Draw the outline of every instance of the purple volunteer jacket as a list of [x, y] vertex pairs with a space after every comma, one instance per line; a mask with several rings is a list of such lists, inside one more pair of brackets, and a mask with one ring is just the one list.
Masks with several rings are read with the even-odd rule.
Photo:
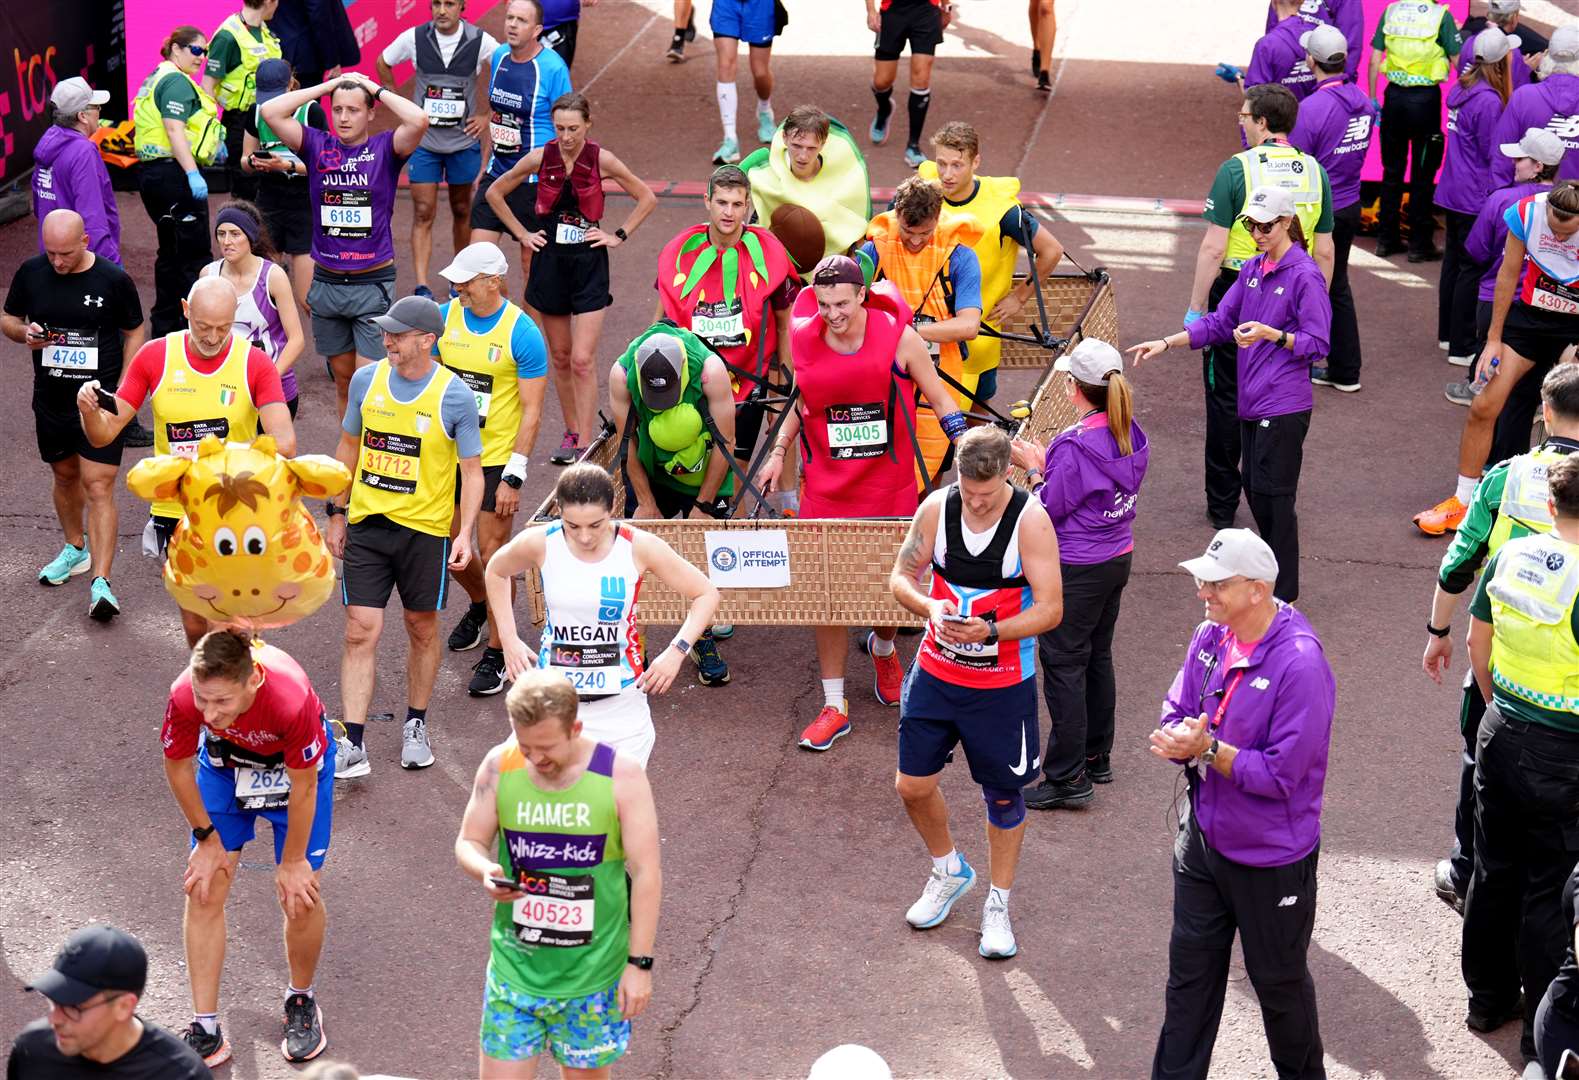
[[1280, 603], [1267, 632], [1250, 656], [1231, 668], [1227, 664], [1229, 628], [1207, 621], [1196, 628], [1184, 663], [1169, 690], [1161, 712], [1161, 725], [1204, 714], [1214, 718], [1229, 687], [1234, 687], [1216, 736], [1238, 750], [1228, 778], [1206, 766], [1192, 809], [1205, 840], [1224, 857], [1249, 866], [1270, 867], [1288, 865], [1308, 855], [1320, 842], [1323, 794], [1335, 704], [1335, 681], [1318, 636], [1296, 608]]
[[106, 167], [96, 144], [81, 132], [53, 125], [44, 133], [34, 150], [35, 166], [32, 182], [32, 203], [38, 226], [39, 252], [43, 252], [42, 219], [55, 209], [71, 209], [83, 217], [90, 248], [95, 254], [119, 265], [120, 227], [117, 202]]
[[[1510, 65], [1511, 87], [1515, 90], [1531, 82], [1532, 72], [1523, 54], [1516, 50], [1510, 54]], [[1473, 42], [1484, 30], [1464, 38], [1458, 58], [1457, 74], [1461, 75], [1466, 70], [1473, 65]], [[1513, 36], [1519, 36], [1516, 30]]]
[[1494, 89], [1482, 81], [1466, 90], [1455, 81], [1447, 94], [1446, 103], [1448, 111], [1446, 147], [1434, 201], [1441, 208], [1466, 214], [1476, 214], [1493, 188], [1491, 171], [1494, 158], [1510, 161], [1501, 154], [1494, 137], [1503, 109], [1501, 100]]
[[1186, 328], [1192, 350], [1232, 343], [1234, 327], [1253, 320], [1296, 335], [1293, 350], [1279, 347], [1275, 341], [1259, 341], [1237, 351], [1237, 409], [1240, 420], [1256, 420], [1310, 410], [1314, 407], [1308, 367], [1329, 353], [1331, 309], [1326, 282], [1314, 259], [1297, 244], [1291, 246], [1275, 269], [1263, 275], [1264, 252], [1248, 260], [1216, 309]]
[[[1334, 26], [1342, 32], [1347, 42], [1346, 72], [1350, 82], [1355, 80], [1360, 60], [1366, 49], [1363, 0], [1304, 0], [1298, 13], [1299, 17], [1306, 22], [1308, 28], [1323, 23]], [[1269, 3], [1265, 29], [1269, 31], [1278, 23], [1275, 5]]]
[[1273, 83], [1283, 85], [1299, 99], [1306, 97], [1315, 86], [1315, 76], [1305, 62], [1306, 53], [1298, 40], [1311, 26], [1296, 14], [1279, 22], [1256, 43], [1244, 77], [1245, 87]]
[[[1579, 177], [1579, 155], [1573, 152], [1579, 145], [1579, 75], [1554, 74], [1537, 83], [1532, 83], [1515, 90], [1495, 130], [1494, 141], [1499, 144], [1519, 142], [1526, 130], [1532, 127], [1550, 129], [1563, 140], [1567, 150], [1557, 173], [1557, 180]], [[1513, 182], [1513, 160], [1498, 154], [1492, 164], [1493, 187], [1503, 187]]]
[[1496, 280], [1503, 260], [1508, 229], [1504, 216], [1507, 209], [1524, 198], [1551, 189], [1549, 184], [1525, 183], [1498, 189], [1489, 195], [1466, 239], [1465, 248], [1468, 257], [1475, 265], [1488, 267], [1480, 281], [1477, 300], [1488, 302], [1494, 300]]
[[1049, 443], [1044, 464], [1044, 483], [1038, 494], [1056, 530], [1061, 563], [1084, 565], [1102, 563], [1133, 549], [1132, 525], [1139, 491], [1149, 460], [1149, 441], [1138, 423], [1131, 422], [1131, 454], [1123, 457], [1102, 413], [1097, 413], [1068, 427]]
[[1289, 140], [1292, 145], [1316, 158], [1328, 173], [1334, 210], [1346, 209], [1361, 197], [1361, 171], [1375, 128], [1376, 106], [1364, 90], [1341, 76], [1329, 76], [1317, 83], [1314, 90], [1300, 103], [1297, 121]]

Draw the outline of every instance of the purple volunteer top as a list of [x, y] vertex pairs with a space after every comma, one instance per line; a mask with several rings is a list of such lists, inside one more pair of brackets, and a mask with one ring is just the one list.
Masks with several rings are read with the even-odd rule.
[[1344, 209], [1358, 201], [1361, 195], [1361, 172], [1375, 129], [1376, 106], [1363, 89], [1339, 76], [1328, 76], [1317, 83], [1315, 89], [1300, 103], [1297, 122], [1289, 140], [1292, 145], [1316, 158], [1327, 172], [1331, 187], [1334, 211]]
[[1308, 367], [1329, 353], [1331, 309], [1326, 282], [1314, 259], [1295, 243], [1274, 268], [1263, 273], [1264, 252], [1247, 261], [1215, 310], [1186, 327], [1191, 349], [1232, 343], [1234, 327], [1253, 320], [1294, 335], [1293, 350], [1282, 348], [1274, 341], [1259, 340], [1237, 351], [1238, 415], [1241, 420], [1256, 420], [1310, 410], [1314, 407]]
[[1474, 265], [1489, 266], [1480, 281], [1477, 300], [1487, 302], [1494, 300], [1496, 280], [1503, 260], [1508, 229], [1504, 216], [1507, 209], [1526, 197], [1550, 190], [1550, 184], [1532, 183], [1512, 185], [1492, 192], [1481, 209], [1465, 243], [1466, 253]]
[[1284, 85], [1299, 99], [1306, 97], [1314, 87], [1316, 78], [1305, 62], [1306, 52], [1299, 39], [1312, 26], [1297, 15], [1292, 15], [1278, 23], [1256, 43], [1244, 77], [1245, 87], [1273, 83]]
[[1484, 82], [1478, 82], [1467, 90], [1454, 81], [1446, 97], [1448, 113], [1446, 147], [1434, 201], [1441, 208], [1465, 214], [1477, 214], [1493, 187], [1492, 170], [1494, 159], [1508, 160], [1499, 151], [1495, 133], [1503, 108], [1502, 102], [1495, 90]]
[[[1515, 89], [1531, 83], [1532, 75], [1530, 66], [1521, 52], [1515, 50], [1509, 54], [1510, 64], [1511, 87]], [[1484, 30], [1463, 39], [1458, 59], [1457, 74], [1461, 75], [1466, 70], [1473, 65], [1473, 43]], [[1516, 30], [1512, 36], [1519, 36]]]
[[301, 155], [307, 167], [311, 202], [316, 211], [312, 232], [311, 257], [316, 264], [333, 272], [354, 273], [390, 262], [395, 258], [390, 226], [398, 178], [406, 160], [393, 151], [393, 130], [373, 134], [359, 146], [348, 146], [331, 133], [303, 126], [304, 141]]
[[1122, 457], [1104, 413], [1092, 413], [1058, 434], [1048, 446], [1044, 464], [1044, 482], [1038, 494], [1055, 527], [1061, 563], [1083, 565], [1105, 562], [1133, 550], [1132, 526], [1140, 487], [1149, 461], [1149, 442], [1139, 425], [1131, 421], [1131, 454]]
[[1166, 697], [1159, 722], [1164, 725], [1205, 713], [1210, 721], [1222, 709], [1218, 737], [1238, 750], [1228, 778], [1206, 766], [1192, 809], [1205, 840], [1222, 855], [1244, 865], [1266, 867], [1289, 865], [1308, 855], [1320, 843], [1323, 794], [1335, 705], [1335, 681], [1318, 637], [1303, 615], [1291, 606], [1280, 603], [1267, 632], [1249, 656], [1230, 666], [1228, 656], [1232, 635], [1227, 627], [1207, 621], [1197, 626], [1183, 664]]
[[[1552, 131], [1564, 141], [1567, 151], [1557, 173], [1557, 180], [1579, 177], [1579, 155], [1573, 152], [1579, 145], [1579, 76], [1559, 73], [1548, 76], [1538, 83], [1531, 83], [1514, 91], [1495, 130], [1494, 144], [1518, 143], [1528, 128], [1544, 128]], [[1498, 154], [1492, 164], [1493, 187], [1503, 187], [1513, 182], [1514, 160]]]
[[[1305, 21], [1307, 29], [1323, 23], [1336, 27], [1344, 36], [1348, 45], [1345, 63], [1347, 78], [1353, 82], [1357, 75], [1358, 65], [1366, 47], [1363, 0], [1304, 0], [1297, 16]], [[1278, 22], [1275, 5], [1269, 2], [1265, 30], [1270, 32]]]
[[80, 131], [52, 125], [40, 139], [34, 150], [35, 166], [31, 182], [33, 211], [38, 219], [38, 245], [40, 254], [44, 251], [42, 233], [43, 218], [56, 209], [70, 209], [82, 216], [90, 251], [120, 266], [120, 226], [116, 196], [98, 146]]

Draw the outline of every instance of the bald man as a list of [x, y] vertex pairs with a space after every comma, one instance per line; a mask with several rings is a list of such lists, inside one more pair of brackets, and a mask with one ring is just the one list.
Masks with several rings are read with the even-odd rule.
[[[98, 382], [87, 383], [77, 393], [77, 405], [88, 441], [97, 447], [111, 444], [147, 398], [151, 398], [156, 453], [195, 457], [200, 439], [211, 434], [229, 441], [247, 443], [257, 436], [259, 427], [274, 438], [281, 456], [295, 455], [295, 433], [276, 369], [267, 355], [231, 331], [238, 301], [233, 288], [219, 277], [204, 277], [193, 285], [181, 308], [190, 328], [169, 333], [142, 346], [128, 366], [113, 397], [114, 411], [106, 410], [97, 395]], [[144, 537], [144, 551], [162, 557], [182, 513], [178, 503], [155, 503]], [[205, 619], [182, 609], [183, 625], [190, 647], [210, 628]]]
[[22, 262], [12, 280], [0, 319], [0, 333], [31, 350], [34, 369], [32, 400], [39, 456], [53, 472], [53, 503], [64, 537], [64, 548], [38, 572], [41, 584], [63, 586], [71, 577], [91, 572], [89, 612], [93, 618], [107, 622], [120, 612], [110, 582], [118, 522], [113, 489], [126, 439], [121, 433], [102, 444], [91, 444], [78, 421], [74, 400], [78, 389], [96, 379], [113, 383], [120, 378], [124, 356], [139, 349], [144, 339], [142, 308], [134, 281], [119, 265], [92, 252], [81, 215], [61, 208], [46, 214], [41, 227], [42, 253]]

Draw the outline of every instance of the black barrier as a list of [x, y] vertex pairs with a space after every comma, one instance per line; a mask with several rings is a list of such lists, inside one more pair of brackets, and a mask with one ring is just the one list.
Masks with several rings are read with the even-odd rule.
[[129, 116], [125, 84], [125, 27], [124, 0], [48, 0], [42, 3], [23, 0], [0, 1], [0, 127], [0, 187], [10, 185], [33, 167], [33, 148], [50, 123], [49, 96], [58, 82], [77, 75], [86, 78], [90, 84], [111, 94], [110, 102], [103, 107], [101, 119], [119, 121]]

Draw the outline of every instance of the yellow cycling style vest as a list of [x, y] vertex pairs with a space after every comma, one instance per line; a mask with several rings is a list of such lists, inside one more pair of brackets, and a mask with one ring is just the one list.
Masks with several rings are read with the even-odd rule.
[[1383, 71], [1390, 82], [1406, 85], [1428, 85], [1444, 82], [1451, 69], [1450, 61], [1437, 40], [1442, 20], [1449, 12], [1445, 5], [1419, 0], [1397, 0], [1385, 10], [1382, 23], [1385, 58]]
[[240, 50], [240, 64], [227, 73], [216, 89], [219, 103], [226, 110], [251, 107], [255, 101], [255, 82], [257, 69], [264, 59], [282, 58], [281, 42], [264, 22], [255, 30], [245, 25], [237, 12], [227, 17], [216, 32], [229, 31]]
[[[984, 231], [972, 247], [981, 266], [982, 309], [984, 318], [1010, 291], [1019, 254], [1019, 245], [1003, 236], [1000, 227], [1003, 215], [1017, 205], [1021, 183], [1016, 177], [976, 176], [977, 190], [966, 203], [944, 205], [953, 211], [971, 216]], [[964, 371], [969, 376], [978, 376], [997, 367], [1001, 356], [1001, 339], [984, 334], [970, 343], [970, 354], [964, 361]], [[919, 166], [917, 174], [929, 180], [937, 181], [936, 163], [928, 159]]]
[[486, 467], [506, 464], [513, 450], [523, 411], [518, 391], [517, 368], [512, 349], [512, 335], [518, 319], [527, 317], [521, 309], [507, 300], [493, 328], [483, 335], [470, 330], [465, 325], [464, 307], [457, 301], [452, 301], [447, 312], [445, 330], [438, 343], [441, 362], [467, 385], [476, 400], [482, 439], [481, 464]]
[[378, 360], [361, 406], [362, 436], [348, 510], [348, 521], [354, 524], [375, 513], [416, 531], [447, 538], [454, 513], [456, 474], [459, 458], [455, 442], [444, 430], [441, 406], [446, 389], [455, 377], [444, 365], [436, 364], [425, 388], [411, 402], [400, 402], [389, 386], [390, 361]]
[[1544, 445], [1530, 452], [1510, 459], [1506, 470], [1502, 498], [1498, 508], [1498, 517], [1488, 538], [1488, 553], [1495, 554], [1513, 535], [1515, 528], [1521, 529], [1521, 534], [1549, 534], [1554, 527], [1549, 505], [1548, 470], [1567, 456]]
[[1487, 586], [1493, 616], [1492, 677], [1496, 686], [1514, 697], [1549, 710], [1579, 714], [1579, 644], [1575, 640], [1571, 622], [1579, 587], [1579, 546], [1550, 535], [1533, 535], [1510, 540], [1499, 552], [1496, 574]]
[[143, 84], [133, 102], [132, 115], [137, 156], [142, 162], [173, 158], [170, 141], [154, 98], [155, 88], [166, 78], [174, 76], [192, 81], [199, 103], [198, 112], [185, 120], [185, 133], [196, 163], [200, 166], [211, 165], [224, 139], [224, 131], [218, 120], [218, 112], [213, 98], [208, 95], [200, 84], [194, 81], [171, 62], [163, 60]]
[[[166, 334], [162, 374], [150, 397], [154, 426], [154, 453], [196, 459], [199, 441], [209, 434], [226, 441], [247, 444], [257, 438], [258, 416], [247, 379], [247, 361], [251, 343], [233, 334], [229, 350], [218, 369], [210, 374], [199, 373], [187, 358], [187, 330]], [[167, 500], [152, 503], [153, 516], [180, 519], [185, 513], [179, 501]]]
[[1248, 208], [1250, 196], [1257, 187], [1276, 186], [1286, 188], [1294, 198], [1297, 216], [1309, 244], [1313, 244], [1316, 224], [1320, 218], [1323, 198], [1322, 169], [1314, 157], [1286, 144], [1266, 143], [1235, 155], [1243, 169], [1245, 184], [1245, 201], [1230, 229], [1222, 267], [1236, 271], [1258, 253], [1254, 240], [1239, 219]]

